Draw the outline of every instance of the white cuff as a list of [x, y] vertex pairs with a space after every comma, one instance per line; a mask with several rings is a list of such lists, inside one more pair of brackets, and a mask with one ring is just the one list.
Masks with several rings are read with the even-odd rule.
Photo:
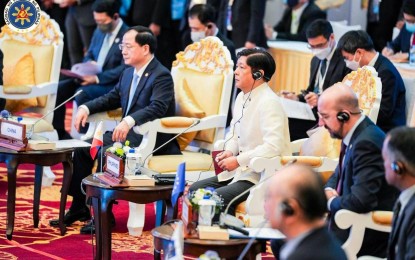
[[89, 108], [85, 105], [82, 105], [78, 107], [78, 111], [80, 109], [84, 109], [87, 113], [87, 115], [91, 115], [90, 114]]
[[330, 198], [327, 202], [327, 207], [328, 211], [331, 211], [330, 204], [331, 206], [331, 202], [338, 196], [334, 196]]
[[99, 84], [99, 80], [98, 76], [95, 76], [96, 84]]
[[127, 116], [123, 118], [123, 121], [125, 121], [129, 127], [130, 129], [135, 125], [135, 121], [131, 116]]
[[272, 33], [272, 39], [277, 39], [278, 32], [274, 31]]

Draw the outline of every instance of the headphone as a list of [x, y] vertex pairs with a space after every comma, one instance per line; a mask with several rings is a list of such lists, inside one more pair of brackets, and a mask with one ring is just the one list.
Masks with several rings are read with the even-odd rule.
[[282, 213], [287, 216], [291, 216], [295, 214], [294, 210], [288, 202], [289, 201], [286, 200], [282, 201], [279, 205], [279, 207]]
[[262, 72], [260, 71], [254, 71], [252, 74], [253, 79], [256, 81], [256, 80], [260, 80], [263, 76]]
[[390, 166], [391, 168], [396, 174], [401, 175], [404, 171], [404, 164], [403, 166], [402, 162], [398, 161], [393, 161], [395, 162], [392, 162]]
[[212, 28], [212, 24], [210, 23], [208, 23], [207, 26], [208, 29], [211, 29]]
[[356, 115], [357, 114], [361, 114], [362, 112], [363, 111], [355, 112], [348, 112], [350, 113], [343, 111], [339, 111], [341, 112], [338, 112], [336, 116], [338, 120], [338, 121], [343, 122], [348, 122], [346, 121], [350, 120], [350, 114]]

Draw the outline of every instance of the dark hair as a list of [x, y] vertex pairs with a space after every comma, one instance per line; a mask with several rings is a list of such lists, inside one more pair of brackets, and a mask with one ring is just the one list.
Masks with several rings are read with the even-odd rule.
[[396, 160], [401, 160], [405, 162], [415, 169], [415, 128], [413, 127], [402, 126], [392, 129], [388, 134], [389, 139], [387, 147], [394, 155]]
[[237, 56], [238, 60], [241, 56], [246, 56], [247, 58], [246, 62], [249, 67], [250, 65], [252, 72], [260, 70], [264, 71], [263, 79], [268, 82], [271, 78], [275, 72], [276, 68], [275, 60], [273, 58], [267, 51], [260, 49], [254, 48], [252, 49], [245, 49], [239, 52], [238, 52]]
[[306, 30], [306, 35], [307, 39], [312, 38], [314, 38], [322, 35], [324, 38], [329, 39], [329, 38], [333, 32], [333, 29], [329, 21], [322, 19], [317, 19], [308, 26]]
[[402, 12], [408, 15], [415, 16], [415, 1], [413, 0], [406, 0], [403, 5], [402, 8]]
[[117, 13], [118, 15], [121, 4], [120, 1], [121, 0], [98, 0], [93, 3], [92, 8], [93, 11], [99, 13], [105, 13], [109, 16], [112, 17]]
[[358, 48], [359, 48], [363, 49], [367, 51], [371, 51], [375, 49], [374, 48], [373, 42], [371, 38], [368, 33], [362, 30], [353, 30], [355, 31], [350, 31], [345, 33], [340, 39], [338, 43], [337, 48], [344, 51], [348, 53], [354, 54]]
[[324, 217], [327, 211], [327, 199], [324, 190], [324, 185], [321, 177], [314, 171], [308, 167], [303, 168], [309, 172], [310, 177], [296, 186], [296, 193], [295, 198], [300, 206], [303, 210], [303, 214], [307, 220], [312, 221]]
[[205, 25], [206, 25], [215, 21], [215, 16], [216, 12], [214, 8], [211, 5], [207, 4], [197, 4], [193, 6], [189, 11], [188, 17], [194, 18], [192, 17], [197, 17], [200, 22]]
[[157, 47], [157, 39], [149, 28], [142, 26], [138, 25], [136, 26], [130, 27], [129, 31], [133, 30], [137, 32], [139, 32], [138, 33], [135, 38], [135, 40], [140, 46], [149, 45], [150, 53], [154, 53]]

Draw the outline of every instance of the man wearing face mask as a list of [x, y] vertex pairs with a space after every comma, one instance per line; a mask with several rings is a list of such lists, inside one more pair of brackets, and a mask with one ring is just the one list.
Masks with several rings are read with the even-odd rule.
[[[311, 23], [306, 32], [308, 46], [311, 50], [314, 56], [311, 61], [309, 85], [306, 90], [307, 94], [301, 94], [297, 95], [292, 93], [293, 92], [282, 91], [282, 95], [286, 98], [303, 102], [306, 102], [313, 110], [317, 118], [316, 108], [319, 94], [334, 84], [341, 81], [350, 71], [346, 66], [340, 51], [335, 49], [336, 43], [331, 24], [327, 20], [319, 19]], [[317, 121], [295, 119], [291, 118], [289, 119], [290, 135], [292, 140], [300, 139], [307, 137], [306, 131], [316, 125]]]
[[268, 39], [281, 39], [295, 41], [301, 41], [306, 42], [306, 31], [308, 27], [311, 23], [317, 19], [326, 19], [326, 13], [321, 10], [318, 6], [313, 3], [313, 1], [305, 0], [284, 0], [284, 3], [288, 6], [285, 10], [282, 18], [274, 28], [269, 27], [271, 26], [266, 25], [265, 31]]
[[365, 31], [360, 30], [356, 31], [350, 31], [343, 35], [339, 41], [338, 47], [341, 51], [346, 63], [346, 66], [352, 70], [356, 70], [360, 67], [367, 66], [372, 66], [377, 71], [382, 83], [382, 96], [379, 113], [376, 124], [386, 133], [391, 129], [395, 127], [405, 125], [406, 122], [405, 113], [406, 104], [405, 95], [406, 90], [401, 76], [392, 62], [381, 54], [375, 51], [373, 43], [369, 35]]
[[[393, 57], [393, 55], [397, 54], [402, 58], [408, 58], [408, 54], [410, 49], [412, 45], [415, 45], [415, 0], [408, 0], [404, 2], [402, 9], [403, 13], [403, 17], [405, 21], [405, 25], [400, 31], [399, 35], [386, 47], [382, 50], [382, 54], [387, 57]], [[398, 54], [400, 51], [403, 54]]]
[[[94, 32], [91, 44], [82, 63], [93, 63], [101, 67], [102, 71], [95, 75], [85, 75], [80, 79], [72, 78], [59, 81], [56, 103], [57, 105], [63, 102], [72, 96], [78, 90], [82, 88], [83, 92], [75, 98], [78, 106], [86, 102], [109, 92], [117, 82], [121, 74], [125, 67], [121, 52], [118, 47], [123, 35], [128, 29], [119, 16], [118, 12], [120, 5], [119, 0], [101, 0], [94, 2], [92, 7], [94, 18], [97, 24], [97, 28]], [[65, 131], [64, 124], [66, 110], [65, 105], [56, 110], [53, 119], [53, 126], [57, 131], [60, 139], [68, 139], [72, 137]]]

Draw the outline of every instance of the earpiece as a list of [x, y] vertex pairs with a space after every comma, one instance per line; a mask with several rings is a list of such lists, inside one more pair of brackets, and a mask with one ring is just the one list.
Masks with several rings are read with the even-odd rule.
[[336, 118], [337, 116], [337, 119], [341, 122], [347, 122], [350, 118], [350, 114], [346, 112], [342, 111], [340, 112], [338, 112]]
[[281, 202], [279, 206], [282, 213], [287, 216], [290, 216], [294, 215], [294, 210], [288, 202], [289, 201], [285, 200]]
[[212, 24], [210, 22], [208, 25], [207, 23], [207, 28], [210, 29], [212, 28]]
[[253, 79], [256, 80], [260, 80], [263, 76], [263, 74], [259, 71], [254, 71], [252, 74]]
[[403, 164], [399, 161], [395, 161], [391, 163], [391, 168], [396, 174], [401, 175], [403, 173], [404, 169], [404, 168]]

